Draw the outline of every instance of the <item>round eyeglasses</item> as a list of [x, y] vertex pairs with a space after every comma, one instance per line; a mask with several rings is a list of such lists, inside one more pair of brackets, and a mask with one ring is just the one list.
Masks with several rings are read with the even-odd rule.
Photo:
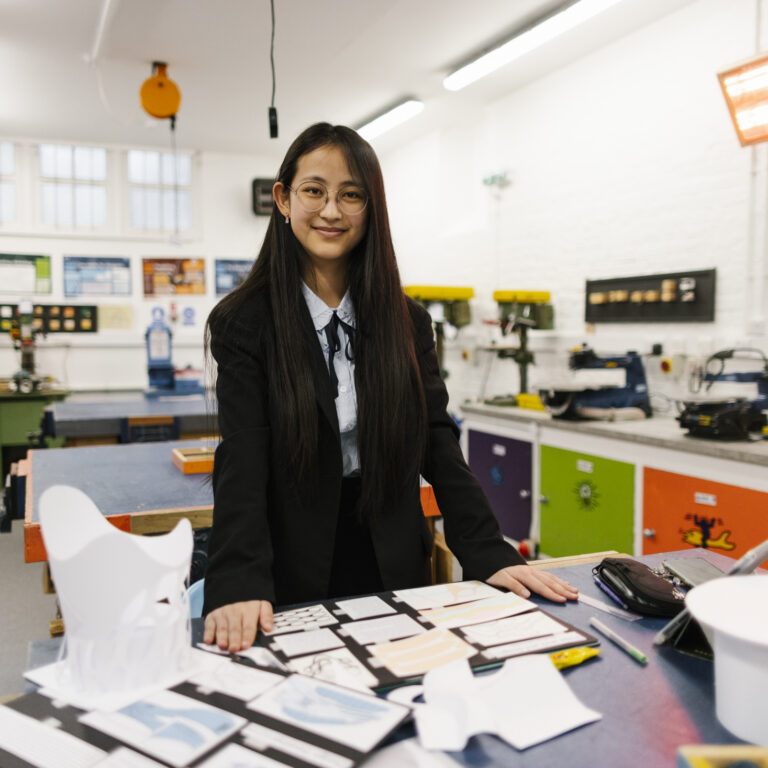
[[[323, 209], [327, 204], [329, 197], [328, 189], [324, 184], [314, 181], [307, 181], [294, 188], [289, 188], [294, 192], [301, 207], [308, 213], [315, 213]], [[338, 189], [335, 200], [337, 207], [345, 214], [352, 215], [361, 213], [366, 207], [368, 200], [367, 194], [363, 188], [356, 185], [347, 184]]]

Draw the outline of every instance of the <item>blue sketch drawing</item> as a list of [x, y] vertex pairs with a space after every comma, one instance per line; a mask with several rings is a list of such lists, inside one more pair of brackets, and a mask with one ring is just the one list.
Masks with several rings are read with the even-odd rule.
[[222, 736], [234, 727], [235, 721], [233, 717], [221, 710], [197, 708], [168, 708], [145, 701], [138, 701], [119, 710], [120, 714], [135, 720], [151, 730], [156, 737], [178, 741], [192, 748], [200, 747], [206, 742], [205, 738], [191, 727], [185, 724], [183, 720], [191, 721], [208, 730], [215, 736]]

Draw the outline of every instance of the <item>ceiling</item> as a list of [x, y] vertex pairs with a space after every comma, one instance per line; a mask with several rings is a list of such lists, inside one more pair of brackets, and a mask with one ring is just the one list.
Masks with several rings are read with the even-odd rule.
[[[271, 97], [270, 46], [270, 0], [0, 0], [0, 135], [101, 143], [169, 146], [168, 122], [152, 120], [141, 109], [137, 94], [155, 59], [168, 62], [168, 73], [183, 93], [176, 131], [179, 147], [280, 157], [289, 142], [306, 125], [319, 120], [356, 125], [407, 95], [423, 98], [427, 108], [418, 117], [374, 142], [383, 149], [419, 134], [528, 83], [582, 55], [683, 6], [692, 0], [624, 0], [588, 23], [459, 93], [444, 91], [441, 79], [458, 63], [563, 4], [558, 0], [274, 0], [276, 20], [275, 42], [276, 92], [280, 138], [270, 141], [267, 112]], [[109, 9], [95, 63], [89, 63], [103, 9]]]

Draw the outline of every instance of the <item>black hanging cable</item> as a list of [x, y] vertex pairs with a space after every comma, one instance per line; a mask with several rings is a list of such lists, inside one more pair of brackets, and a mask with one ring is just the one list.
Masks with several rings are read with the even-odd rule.
[[178, 174], [178, 160], [176, 148], [176, 137], [175, 133], [176, 121], [176, 114], [170, 116], [171, 141], [173, 169], [174, 227], [175, 237], [179, 238], [179, 205]]
[[277, 111], [274, 105], [275, 98], [276, 84], [274, 57], [275, 20], [274, 0], [270, 0], [271, 14], [271, 37], [270, 56], [272, 83], [271, 102], [269, 109], [269, 124], [270, 138], [277, 138], [278, 134]]

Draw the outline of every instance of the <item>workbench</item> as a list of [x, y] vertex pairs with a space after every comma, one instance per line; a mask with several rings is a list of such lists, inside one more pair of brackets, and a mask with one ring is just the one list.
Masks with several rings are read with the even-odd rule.
[[64, 402], [54, 403], [47, 408], [45, 416], [46, 432], [57, 438], [63, 438], [68, 446], [140, 441], [145, 438], [140, 435], [134, 440], [123, 439], [128, 422], [135, 423], [138, 429], [144, 424], [148, 430], [165, 425], [174, 426], [178, 439], [190, 439], [213, 434], [217, 431], [217, 411], [215, 398], [199, 395], [147, 398], [140, 392], [121, 393], [77, 393]]

